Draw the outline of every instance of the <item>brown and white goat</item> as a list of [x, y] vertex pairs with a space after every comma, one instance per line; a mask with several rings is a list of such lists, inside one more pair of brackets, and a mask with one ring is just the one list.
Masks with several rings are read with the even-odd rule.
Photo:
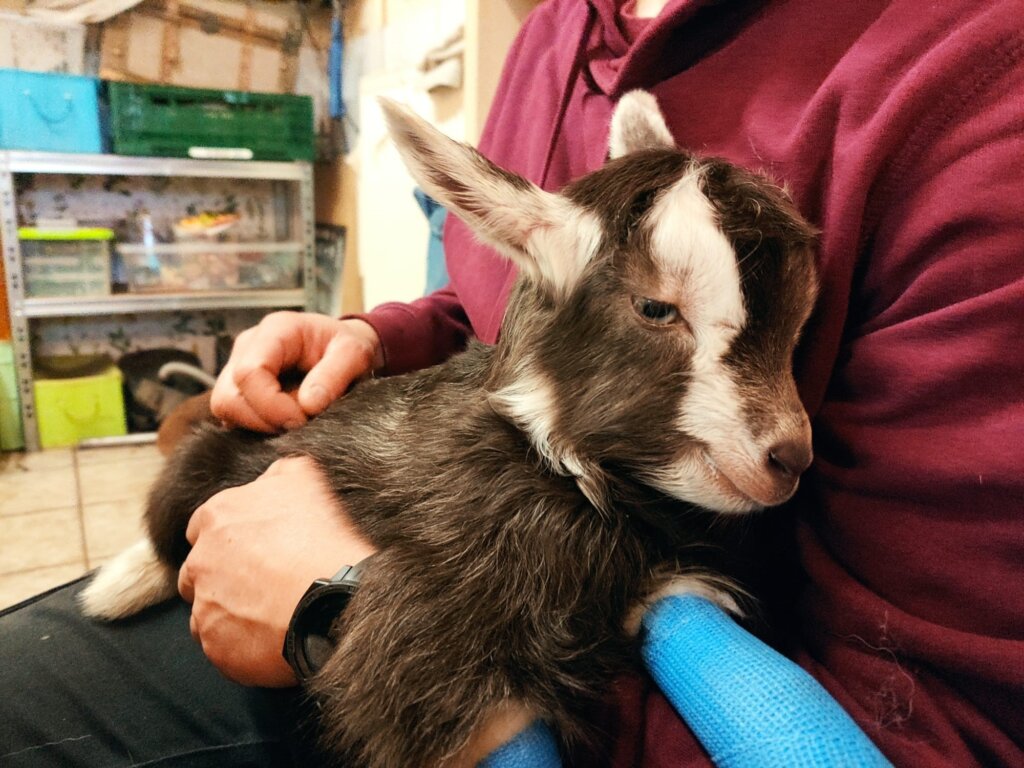
[[363, 382], [303, 428], [271, 438], [207, 427], [180, 449], [150, 496], [147, 520], [154, 549], [144, 544], [104, 567], [84, 596], [88, 613], [113, 619], [174, 594], [174, 572], [188, 553], [184, 533], [192, 511], [215, 492], [253, 480], [280, 456], [305, 455], [315, 460], [361, 531], [379, 548], [340, 624], [340, 644], [311, 687], [320, 702], [325, 740], [338, 754], [374, 768], [452, 764], [480, 727], [502, 712], [547, 719], [567, 743], [586, 735], [585, 714], [613, 677], [635, 660], [635, 618], [650, 597], [666, 591], [699, 592], [733, 608], [727, 585], [699, 559], [718, 515], [750, 512], [788, 500], [811, 459], [810, 429], [791, 374], [792, 353], [815, 296], [812, 230], [778, 186], [723, 161], [693, 157], [676, 149], [652, 96], [637, 91], [623, 98], [613, 118], [610, 162], [555, 195], [495, 166], [474, 150], [449, 139], [406, 110], [384, 103], [392, 136], [419, 183], [517, 266], [520, 274], [496, 347], [475, 342], [443, 365], [412, 374]]

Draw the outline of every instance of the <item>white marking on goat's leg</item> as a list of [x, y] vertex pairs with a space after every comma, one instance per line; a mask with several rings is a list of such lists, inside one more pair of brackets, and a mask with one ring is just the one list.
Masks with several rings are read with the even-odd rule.
[[742, 591], [734, 584], [725, 579], [708, 573], [699, 575], [692, 574], [678, 575], [671, 578], [647, 596], [629, 611], [624, 626], [629, 635], [634, 636], [639, 633], [643, 616], [658, 600], [672, 596], [697, 596], [708, 600], [736, 617], [743, 617], [744, 613], [739, 606], [734, 596]]
[[467, 744], [456, 755], [452, 760], [444, 762], [444, 768], [473, 768], [494, 751], [524, 730], [538, 717], [524, 705], [514, 702], [507, 702], [497, 706], [484, 719], [483, 723], [471, 736]]

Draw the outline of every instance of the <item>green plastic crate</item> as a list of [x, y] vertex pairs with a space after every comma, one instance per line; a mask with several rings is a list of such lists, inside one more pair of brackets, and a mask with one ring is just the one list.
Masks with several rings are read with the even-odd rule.
[[273, 161], [314, 160], [314, 123], [312, 99], [307, 96], [256, 93], [110, 82], [107, 86], [113, 149], [116, 154], [175, 157], [219, 157]]

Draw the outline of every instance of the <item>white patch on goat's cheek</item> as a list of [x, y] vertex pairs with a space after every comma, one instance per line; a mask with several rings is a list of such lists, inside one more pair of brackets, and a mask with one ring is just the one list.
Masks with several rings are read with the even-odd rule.
[[523, 430], [536, 450], [540, 453], [555, 471], [561, 474], [582, 477], [585, 472], [582, 462], [568, 450], [554, 446], [552, 439], [555, 417], [555, 398], [550, 383], [541, 375], [530, 370], [528, 363], [522, 366], [514, 382], [491, 394], [490, 401], [495, 410], [510, 419]]

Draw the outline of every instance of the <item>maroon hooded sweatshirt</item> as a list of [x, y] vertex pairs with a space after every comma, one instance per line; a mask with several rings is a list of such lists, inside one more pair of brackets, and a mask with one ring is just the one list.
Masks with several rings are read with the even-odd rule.
[[[489, 158], [551, 190], [603, 164], [613, 103], [629, 88], [653, 91], [680, 146], [765, 171], [788, 186], [802, 212], [820, 228], [821, 296], [797, 357], [798, 381], [815, 429], [816, 460], [793, 504], [795, 548], [806, 581], [793, 595], [790, 654], [828, 688], [893, 762], [903, 766], [1024, 766], [1024, 2], [1017, 0], [770, 2], [673, 0], [657, 19], [645, 22], [623, 16], [615, 0], [547, 0], [528, 18], [511, 53], [480, 147]], [[462, 224], [450, 217], [445, 240], [451, 287], [410, 305], [386, 304], [366, 316], [383, 340], [389, 373], [435, 364], [462, 346], [468, 333], [493, 343], [514, 275], [509, 264], [476, 242]], [[687, 729], [649, 682], [637, 677], [619, 686], [617, 708], [603, 723], [614, 735], [609, 762], [616, 767], [705, 765], [708, 761]]]

